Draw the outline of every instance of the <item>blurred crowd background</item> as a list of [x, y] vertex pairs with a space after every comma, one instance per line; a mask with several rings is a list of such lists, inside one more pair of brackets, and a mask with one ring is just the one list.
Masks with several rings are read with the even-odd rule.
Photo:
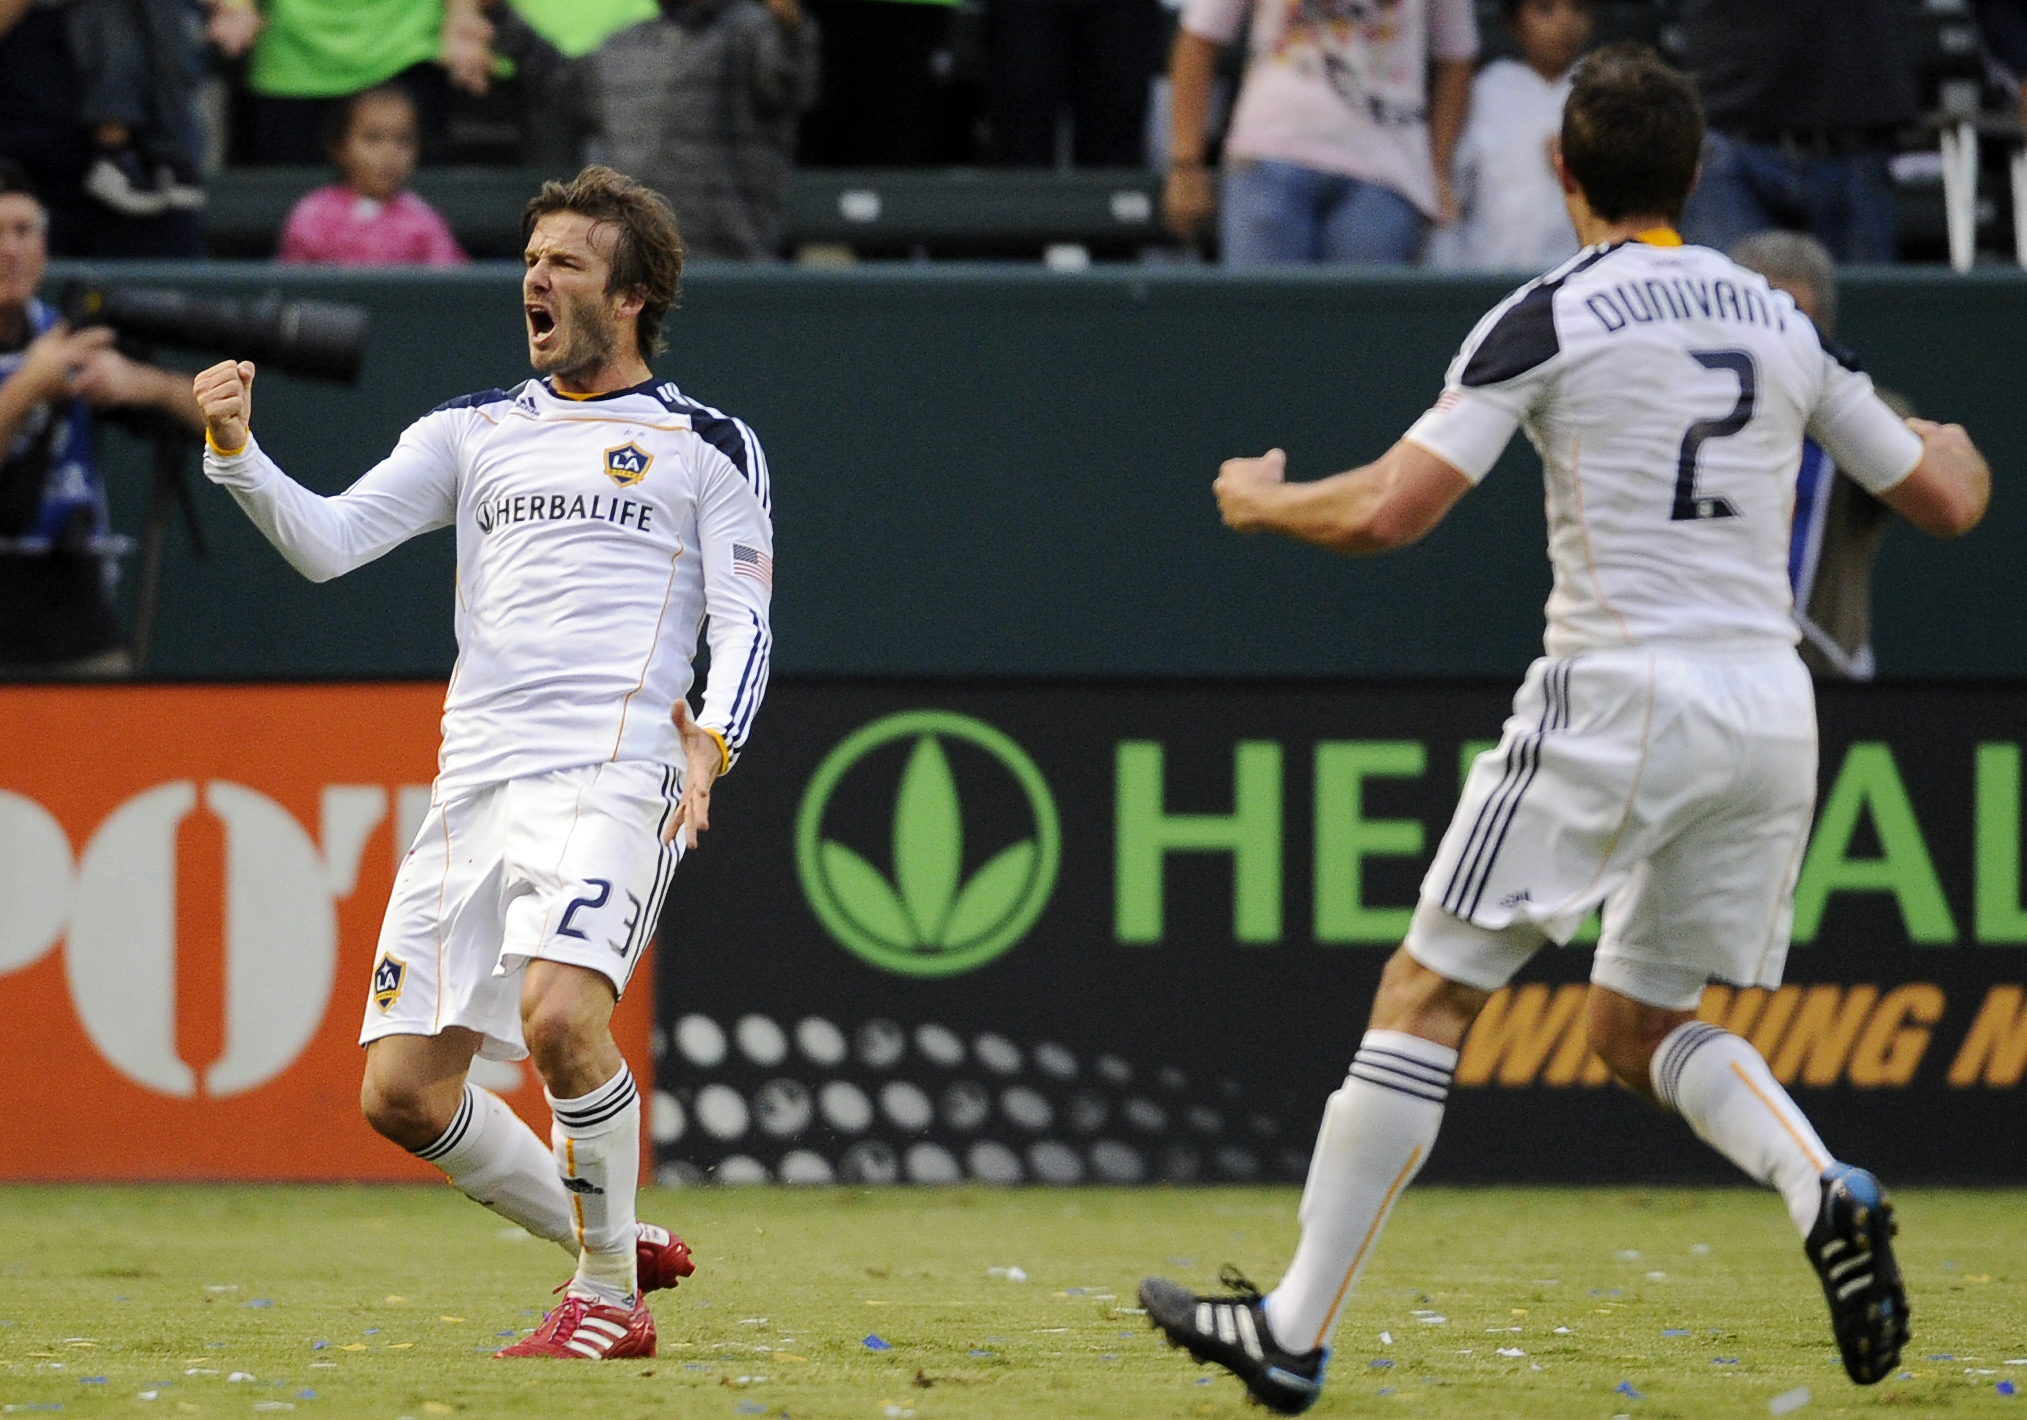
[[[858, 255], [948, 255], [933, 242], [841, 244], [803, 209], [817, 201], [877, 228], [881, 185], [971, 180], [974, 204], [1102, 176], [1125, 233], [1098, 256], [1240, 265], [1349, 261], [1538, 271], [1574, 249], [1549, 155], [1570, 67], [1595, 45], [1631, 39], [1650, 43], [1696, 78], [1712, 125], [1702, 185], [1684, 221], [1689, 238], [1724, 247], [1769, 227], [1812, 234], [1839, 262], [1943, 259], [1942, 132], [1974, 122], [1995, 168], [2009, 161], [2027, 105], [2027, 0], [0, 0], [0, 154], [23, 168], [49, 214], [53, 255], [98, 257], [270, 256], [296, 263], [446, 262], [511, 254], [511, 234], [442, 210], [461, 193], [504, 192], [595, 159], [615, 163], [671, 196], [695, 259], [842, 261]], [[1981, 229], [2003, 235], [2011, 228], [2005, 181], [1989, 182]]]

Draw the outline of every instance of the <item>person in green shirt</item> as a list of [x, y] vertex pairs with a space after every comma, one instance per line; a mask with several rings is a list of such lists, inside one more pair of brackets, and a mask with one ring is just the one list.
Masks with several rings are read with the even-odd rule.
[[249, 60], [246, 78], [253, 106], [251, 157], [255, 163], [313, 165], [324, 161], [324, 130], [334, 101], [390, 81], [408, 90], [417, 110], [424, 163], [448, 157], [448, 122], [452, 85], [477, 95], [485, 93], [493, 69], [492, 26], [483, 13], [483, 0], [263, 0], [259, 7], [264, 23]]

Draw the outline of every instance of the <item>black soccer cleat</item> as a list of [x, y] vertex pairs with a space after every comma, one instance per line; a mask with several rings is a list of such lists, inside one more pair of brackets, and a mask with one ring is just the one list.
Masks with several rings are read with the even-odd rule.
[[1199, 1361], [1223, 1366], [1243, 1381], [1249, 1394], [1272, 1411], [1293, 1415], [1307, 1410], [1320, 1395], [1329, 1354], [1327, 1347], [1299, 1354], [1284, 1350], [1271, 1334], [1258, 1289], [1228, 1265], [1219, 1277], [1233, 1294], [1201, 1296], [1163, 1278], [1145, 1278], [1138, 1292], [1151, 1324], [1164, 1333], [1170, 1345], [1185, 1348]]
[[1897, 1230], [1890, 1204], [1878, 1179], [1866, 1170], [1836, 1164], [1821, 1176], [1822, 1200], [1818, 1218], [1805, 1243], [1805, 1252], [1822, 1281], [1844, 1366], [1854, 1383], [1869, 1386], [1887, 1377], [1899, 1363], [1902, 1345], [1909, 1339], [1908, 1305], [1891, 1241]]

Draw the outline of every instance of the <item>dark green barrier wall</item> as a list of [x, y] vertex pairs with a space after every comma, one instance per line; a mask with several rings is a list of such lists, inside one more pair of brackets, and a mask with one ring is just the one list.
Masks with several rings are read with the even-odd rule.
[[[1424, 545], [1385, 560], [1360, 563], [1222, 532], [1207, 491], [1219, 458], [1283, 443], [1298, 477], [1326, 473], [1379, 453], [1429, 402], [1454, 347], [1506, 283], [1405, 276], [1126, 271], [1079, 274], [951, 268], [826, 273], [719, 269], [693, 273], [660, 371], [757, 428], [774, 467], [778, 520], [777, 663], [782, 670], [847, 672], [1444, 674], [1517, 672], [1537, 649], [1546, 582], [1538, 465], [1524, 442]], [[1888, 674], [2027, 675], [2027, 581], [2019, 573], [2027, 510], [2009, 483], [2027, 461], [2027, 407], [2017, 388], [2027, 361], [2027, 279], [2018, 271], [1857, 273], [1846, 283], [1844, 337], [1927, 415], [1964, 420], [1992, 457], [2000, 490], [1986, 526], [1954, 546], [1896, 529], [1882, 557], [1878, 612], [1880, 662]], [[450, 665], [451, 541], [441, 532], [337, 583], [315, 588], [295, 578], [216, 489], [199, 499], [216, 556], [196, 564], [179, 550], [169, 568], [154, 670], [188, 676], [442, 674]], [[264, 288], [370, 304], [375, 325], [365, 381], [353, 392], [263, 378], [255, 424], [267, 449], [311, 487], [336, 492], [387, 449], [405, 424], [443, 399], [525, 375], [513, 272], [287, 274], [254, 266], [153, 267], [122, 275], [233, 294]], [[132, 527], [140, 493], [123, 478], [117, 520]]]

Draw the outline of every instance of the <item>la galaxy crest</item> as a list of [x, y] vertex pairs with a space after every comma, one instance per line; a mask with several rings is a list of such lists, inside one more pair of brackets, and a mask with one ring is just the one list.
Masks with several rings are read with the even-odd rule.
[[387, 1012], [398, 999], [405, 984], [406, 967], [404, 963], [390, 955], [382, 957], [375, 967], [372, 982], [372, 998], [383, 1013]]
[[607, 473], [619, 487], [631, 487], [644, 480], [654, 456], [634, 442], [630, 442], [604, 450], [604, 466]]

